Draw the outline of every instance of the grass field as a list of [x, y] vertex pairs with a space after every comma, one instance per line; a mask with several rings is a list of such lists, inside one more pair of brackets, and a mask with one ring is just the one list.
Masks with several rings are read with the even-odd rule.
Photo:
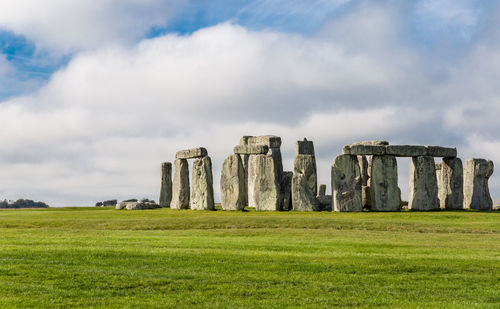
[[118, 308], [130, 307], [215, 308], [277, 308], [292, 307], [315, 308], [347, 307], [450, 308], [500, 308], [500, 212], [461, 212], [339, 213], [278, 213], [203, 211], [177, 211], [166, 209], [135, 211], [116, 211], [110, 208], [66, 208], [39, 210], [0, 210], [0, 308], [19, 307], [95, 307]]

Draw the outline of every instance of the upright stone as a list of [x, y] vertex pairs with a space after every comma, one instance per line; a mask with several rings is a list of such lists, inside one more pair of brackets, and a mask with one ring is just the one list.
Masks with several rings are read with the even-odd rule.
[[316, 197], [317, 195], [317, 183], [316, 164], [314, 156], [310, 155], [303, 155], [299, 154], [295, 156], [294, 165], [294, 172], [292, 182], [292, 197], [293, 209], [299, 211], [319, 211], [319, 204]]
[[408, 208], [412, 210], [421, 210], [419, 211], [435, 210], [439, 209], [438, 196], [438, 190], [435, 169], [435, 163], [433, 157], [429, 156], [420, 156], [416, 157], [412, 157], [410, 167], [410, 192]]
[[250, 155], [245, 154], [241, 154], [240, 156], [243, 167], [244, 175], [244, 189], [242, 193], [243, 195], [243, 205], [248, 207], [248, 164]]
[[235, 154], [230, 156], [224, 161], [221, 174], [220, 186], [221, 190], [221, 201], [222, 209], [227, 210], [243, 210], [245, 206], [244, 202], [245, 188], [244, 170], [241, 158], [238, 154]]
[[326, 184], [320, 184], [319, 187], [318, 192], [318, 196], [325, 196], [326, 194]]
[[373, 156], [371, 163], [371, 186], [369, 187], [370, 195], [370, 200], [371, 210], [378, 211], [400, 211], [400, 199], [398, 187], [397, 159], [393, 156], [385, 155], [383, 156]]
[[189, 173], [189, 168], [187, 159], [176, 159], [174, 162], [174, 173], [172, 199], [170, 207], [173, 209], [189, 209], [190, 196]]
[[492, 160], [478, 159], [475, 158], [467, 160], [466, 165], [464, 179], [464, 208], [483, 210], [492, 210], [493, 202], [489, 190], [488, 181], [494, 170], [494, 166]]
[[249, 179], [248, 183], [249, 191], [249, 205], [259, 211], [272, 211], [281, 210], [281, 203], [282, 199], [281, 194], [281, 180], [278, 174], [279, 170], [278, 163], [273, 153], [265, 155], [251, 155], [249, 159]]
[[283, 193], [284, 191], [283, 198], [283, 205], [282, 210], [292, 210], [293, 205], [292, 202], [292, 184], [293, 172], [289, 171], [285, 171], [284, 173], [283, 171], [283, 179], [284, 177], [283, 184]]
[[360, 166], [361, 177], [362, 181], [362, 186], [367, 186], [369, 176], [368, 175], [368, 161], [366, 157], [367, 156], [357, 156], [358, 161]]
[[458, 210], [463, 209], [463, 166], [460, 158], [443, 158], [442, 163], [438, 166], [440, 167], [439, 172], [440, 177], [438, 186], [439, 190], [438, 194], [441, 208], [449, 210]]
[[214, 199], [213, 184], [212, 167], [211, 160], [209, 156], [196, 159], [193, 163], [192, 176], [191, 206], [191, 209], [196, 210], [214, 210]]
[[172, 165], [170, 162], [166, 162], [161, 164], [161, 185], [159, 201], [159, 205], [162, 207], [170, 207], [171, 202], [172, 198]]
[[349, 211], [362, 211], [361, 174], [359, 164], [356, 155], [347, 155], [343, 154], [336, 157], [333, 164], [331, 173], [332, 177], [333, 205], [333, 209], [338, 212]]

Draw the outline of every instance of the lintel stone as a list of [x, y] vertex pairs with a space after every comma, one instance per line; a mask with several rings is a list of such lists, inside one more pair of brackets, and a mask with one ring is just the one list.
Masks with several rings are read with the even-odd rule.
[[234, 147], [234, 153], [237, 154], [245, 154], [249, 155], [256, 154], [266, 154], [268, 151], [268, 146], [264, 145], [238, 145]]
[[188, 159], [199, 158], [207, 156], [207, 151], [206, 149], [202, 147], [200, 147], [196, 148], [178, 151], [176, 154], [176, 159]]
[[261, 145], [265, 145], [269, 147], [270, 148], [279, 148], [281, 145], [281, 138], [278, 136], [270, 135], [267, 135], [263, 136], [256, 136], [248, 137], [247, 142], [250, 145], [256, 145], [254, 144]]

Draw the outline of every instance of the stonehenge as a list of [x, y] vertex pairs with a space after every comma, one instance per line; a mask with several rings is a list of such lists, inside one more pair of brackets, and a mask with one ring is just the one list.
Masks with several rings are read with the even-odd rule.
[[[412, 145], [392, 145], [382, 140], [357, 142], [343, 146], [341, 154], [335, 157], [330, 170], [332, 195], [326, 195], [326, 184], [318, 185], [318, 174], [313, 142], [305, 138], [296, 142], [292, 171], [283, 171], [281, 149], [282, 141], [279, 136], [266, 135], [262, 136], [243, 136], [223, 163], [220, 178], [220, 200], [222, 210], [243, 211], [247, 206], [259, 211], [316, 211], [359, 212], [365, 209], [372, 211], [400, 211], [407, 204], [401, 200], [401, 190], [398, 185], [398, 163], [396, 158], [409, 158], [410, 164], [408, 210], [416, 211], [473, 209], [480, 210], [492, 210], [492, 200], [489, 192], [488, 181], [494, 170], [493, 162], [483, 159], [468, 159], [464, 168], [455, 148], [436, 146]], [[161, 184], [159, 206], [175, 209], [215, 210], [211, 157], [204, 147], [177, 151], [173, 165], [167, 161], [161, 165]], [[154, 204], [131, 202], [116, 204], [117, 208], [143, 209], [154, 208]], [[192, 174], [189, 179], [189, 159], [193, 159]], [[443, 159], [435, 163], [435, 157]]]

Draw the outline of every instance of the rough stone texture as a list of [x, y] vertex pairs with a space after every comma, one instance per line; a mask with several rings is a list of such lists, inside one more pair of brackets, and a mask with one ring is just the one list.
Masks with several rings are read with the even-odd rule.
[[243, 136], [240, 140], [240, 145], [248, 145], [248, 139], [254, 136]]
[[308, 141], [305, 137], [303, 140], [304, 141], [298, 141], [296, 142], [295, 151], [296, 149], [295, 153], [299, 155], [310, 155], [314, 156], [315, 155], [313, 142], [312, 141]]
[[362, 181], [362, 186], [367, 186], [368, 181], [369, 177], [368, 172], [368, 161], [366, 157], [367, 156], [357, 156], [358, 161], [360, 166], [361, 177]]
[[224, 162], [222, 168], [220, 184], [221, 192], [221, 201], [222, 209], [227, 210], [243, 210], [245, 206], [244, 202], [245, 188], [244, 170], [242, 161], [239, 155], [235, 154], [228, 157]]
[[494, 166], [492, 160], [478, 159], [474, 158], [466, 161], [466, 165], [464, 179], [464, 208], [482, 210], [492, 210], [493, 202], [489, 192], [488, 181], [494, 170]]
[[234, 147], [234, 153], [237, 154], [245, 154], [249, 155], [254, 154], [266, 154], [268, 151], [268, 146], [264, 145], [238, 145]]
[[387, 151], [386, 152], [387, 155], [391, 155], [401, 157], [409, 157], [426, 156], [427, 154], [427, 149], [425, 146], [415, 145], [388, 145], [390, 146], [386, 146]]
[[333, 201], [332, 195], [323, 195], [321, 196], [317, 196], [317, 198], [319, 205], [320, 210], [325, 211], [331, 211], [332, 209], [332, 199]]
[[438, 157], [442, 157], [453, 158], [457, 156], [457, 150], [456, 148], [452, 148], [437, 146], [426, 146], [427, 152], [426, 156]]
[[370, 197], [371, 210], [376, 211], [400, 211], [400, 197], [398, 191], [398, 180], [397, 161], [394, 156], [384, 155], [386, 156], [373, 156], [371, 163], [371, 174]]
[[196, 148], [178, 151], [176, 154], [176, 159], [187, 159], [198, 158], [202, 157], [207, 156], [207, 151], [205, 148], [201, 147], [197, 148]]
[[193, 162], [192, 176], [191, 203], [191, 210], [214, 210], [214, 198], [213, 185], [212, 166], [210, 156], [206, 156], [201, 158], [197, 159]]
[[333, 204], [333, 209], [338, 212], [343, 211], [362, 211], [361, 175], [358, 161], [356, 155], [340, 155], [336, 157], [332, 166], [332, 178]]
[[136, 210], [137, 208], [137, 204], [138, 206], [139, 202], [128, 202], [127, 204], [126, 202], [125, 208], [128, 210]]
[[357, 145], [348, 145], [344, 146], [342, 150], [343, 154], [357, 155], [384, 155], [386, 152], [386, 147], [388, 146], [378, 145], [369, 145], [359, 144]]
[[121, 202], [116, 204], [115, 209], [120, 210], [124, 209], [126, 206], [128, 202]]
[[251, 155], [248, 164], [248, 201], [250, 207], [255, 207], [256, 210], [263, 211], [281, 210], [282, 197], [281, 194], [281, 186], [283, 179], [282, 164], [280, 173], [280, 168], [281, 160], [277, 159], [278, 152], [272, 152], [265, 155]]
[[434, 157], [429, 156], [421, 156], [417, 157], [412, 157], [410, 167], [410, 191], [408, 208], [412, 210], [419, 210], [423, 211], [439, 209], [438, 196], [438, 190], [436, 178]]
[[441, 162], [436, 162], [435, 165], [435, 170], [437, 171], [442, 169], [442, 165]]
[[281, 145], [281, 138], [277, 136], [271, 135], [267, 135], [265, 136], [257, 136], [247, 137], [247, 144], [250, 145], [264, 145], [269, 147], [270, 148], [279, 148]]
[[244, 171], [244, 183], [243, 200], [243, 204], [246, 206], [248, 206], [248, 169], [249, 155], [240, 155]]
[[172, 198], [172, 165], [170, 162], [166, 162], [161, 164], [161, 185], [159, 201], [159, 205], [162, 207], [170, 207], [171, 202]]
[[151, 201], [147, 201], [149, 202], [128, 202], [126, 206], [126, 209], [129, 210], [135, 210], [154, 209], [159, 208], [161, 207], [157, 204]]
[[283, 179], [284, 177], [283, 184], [283, 205], [282, 209], [285, 210], [292, 210], [292, 184], [293, 172], [289, 171], [285, 171], [284, 173], [283, 171]]
[[371, 198], [370, 187], [368, 186], [362, 186], [362, 205], [363, 209], [371, 209]]
[[170, 207], [173, 209], [189, 209], [190, 197], [189, 170], [188, 161], [185, 159], [176, 159], [174, 162], [174, 173], [172, 195], [172, 199]]
[[317, 194], [317, 178], [315, 157], [311, 155], [305, 155], [299, 154], [295, 156], [294, 165], [294, 172], [292, 182], [292, 197], [293, 209], [297, 211], [319, 211], [319, 204], [316, 198]]
[[320, 184], [319, 187], [318, 192], [318, 196], [325, 196], [326, 194], [326, 184]]
[[438, 181], [438, 195], [440, 203], [440, 208], [450, 210], [456, 210], [463, 209], [463, 166], [460, 158], [443, 158], [442, 163], [439, 164], [440, 170], [435, 172], [439, 174]]

